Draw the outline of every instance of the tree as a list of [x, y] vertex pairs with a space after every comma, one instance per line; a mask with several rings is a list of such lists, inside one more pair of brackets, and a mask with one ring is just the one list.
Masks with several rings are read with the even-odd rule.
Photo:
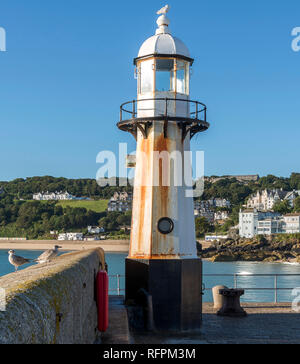
[[212, 232], [214, 229], [212, 225], [203, 217], [197, 217], [195, 220], [196, 236], [199, 238], [204, 237], [205, 233]]
[[273, 209], [274, 212], [277, 212], [281, 214], [286, 214], [290, 212], [291, 212], [292, 209], [288, 201], [286, 200], [284, 201], [279, 201], [274, 204]]
[[295, 199], [294, 204], [294, 212], [300, 212], [300, 196], [299, 196]]
[[300, 190], [300, 173], [292, 173], [290, 179], [290, 184], [291, 188], [296, 190]]

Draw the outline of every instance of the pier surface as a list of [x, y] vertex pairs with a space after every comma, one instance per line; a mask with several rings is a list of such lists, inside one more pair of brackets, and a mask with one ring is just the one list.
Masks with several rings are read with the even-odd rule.
[[128, 344], [132, 343], [131, 341], [131, 337], [129, 329], [127, 316], [127, 312], [126, 308], [124, 304], [124, 296], [109, 296], [109, 327], [107, 331], [102, 334], [101, 340], [102, 344]]
[[[300, 314], [293, 311], [291, 307], [291, 303], [243, 303], [242, 305], [248, 314], [246, 318], [237, 318], [221, 317], [217, 316], [212, 303], [203, 303], [203, 322], [200, 334], [184, 334], [164, 335], [149, 333], [131, 332], [131, 343], [138, 344], [300, 344]], [[118, 317], [122, 320], [121, 316]]]

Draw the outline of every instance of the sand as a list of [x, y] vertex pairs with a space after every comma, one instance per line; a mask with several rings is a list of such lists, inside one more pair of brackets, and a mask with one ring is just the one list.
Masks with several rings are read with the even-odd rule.
[[90, 249], [100, 247], [106, 252], [128, 253], [129, 249], [129, 241], [125, 240], [113, 240], [91, 241], [68, 241], [46, 240], [33, 240], [15, 241], [11, 240], [9, 241], [0, 241], [0, 249], [9, 250], [9, 249], [18, 250], [45, 250], [53, 248], [55, 244], [63, 247], [59, 250], [66, 251], [77, 251], [86, 249]]

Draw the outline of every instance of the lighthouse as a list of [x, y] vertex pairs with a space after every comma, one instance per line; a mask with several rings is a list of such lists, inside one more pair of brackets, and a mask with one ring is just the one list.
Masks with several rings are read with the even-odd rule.
[[118, 128], [131, 133], [137, 142], [130, 247], [129, 255], [126, 261], [126, 302], [138, 300], [142, 293], [151, 299], [146, 300], [151, 306], [144, 311], [151, 315], [155, 328], [159, 330], [192, 331], [201, 327], [202, 302], [202, 261], [197, 255], [194, 219], [192, 168], [189, 156], [190, 142], [194, 135], [208, 129], [209, 125], [206, 119], [206, 107], [202, 102], [190, 100], [190, 70], [194, 61], [191, 57], [187, 46], [179, 39], [171, 34], [167, 13], [170, 7], [166, 6], [158, 12], [156, 33], [143, 43], [134, 62], [137, 81], [137, 99], [121, 104]]

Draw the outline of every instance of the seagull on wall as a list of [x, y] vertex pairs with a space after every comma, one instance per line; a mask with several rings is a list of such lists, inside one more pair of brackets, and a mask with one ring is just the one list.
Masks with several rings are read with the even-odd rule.
[[170, 8], [170, 6], [168, 5], [166, 5], [158, 11], [157, 12], [158, 16], [160, 14], [167, 14], [169, 12]]
[[10, 264], [12, 264], [15, 268], [15, 272], [17, 272], [18, 268], [19, 267], [25, 264], [26, 264], [30, 263], [31, 259], [27, 259], [20, 256], [15, 255], [15, 251], [13, 250], [9, 250], [8, 255], [9, 253], [9, 257], [8, 259]]
[[47, 263], [54, 259], [58, 254], [58, 249], [63, 247], [56, 245], [55, 245], [53, 249], [46, 250], [44, 253], [42, 253], [37, 259], [33, 260], [39, 264]]

